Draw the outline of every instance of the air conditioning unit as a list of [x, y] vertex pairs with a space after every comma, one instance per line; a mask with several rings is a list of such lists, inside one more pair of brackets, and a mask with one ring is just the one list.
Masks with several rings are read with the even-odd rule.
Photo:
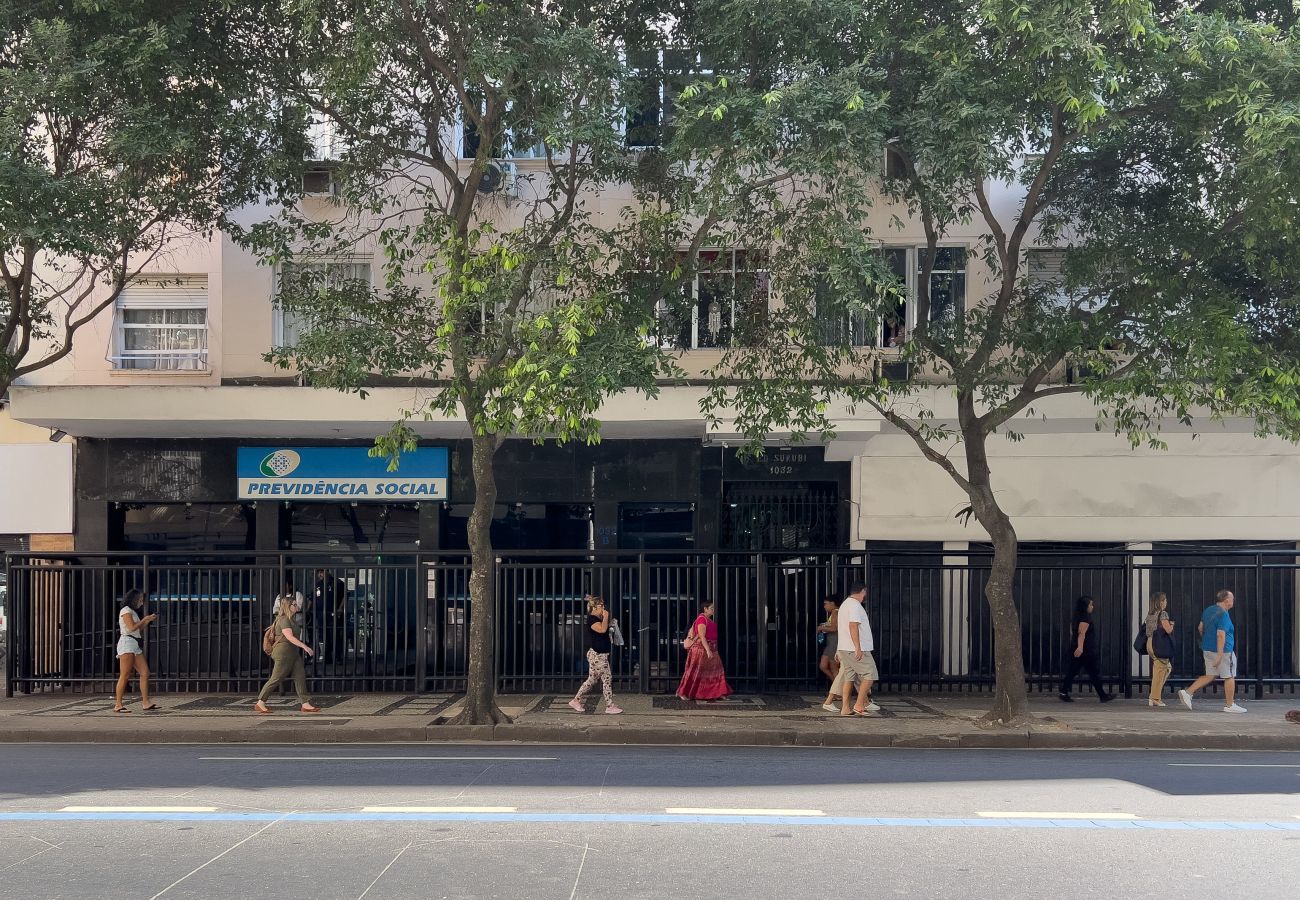
[[334, 176], [333, 167], [317, 165], [308, 167], [302, 174], [302, 188], [304, 196], [313, 197], [333, 197], [337, 195], [337, 186]]
[[478, 189], [481, 193], [490, 194], [498, 194], [513, 198], [518, 196], [518, 173], [514, 162], [499, 160], [490, 161], [478, 185]]

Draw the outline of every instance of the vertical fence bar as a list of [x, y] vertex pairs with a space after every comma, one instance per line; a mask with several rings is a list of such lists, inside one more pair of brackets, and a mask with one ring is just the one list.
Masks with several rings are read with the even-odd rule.
[[21, 595], [18, 583], [14, 577], [13, 559], [6, 554], [5, 567], [7, 592], [6, 611], [8, 619], [6, 626], [8, 630], [4, 636], [6, 653], [5, 668], [6, 675], [5, 690], [6, 698], [13, 698], [15, 680], [17, 676], [17, 641], [8, 639], [10, 634], [21, 634], [20, 630], [13, 625], [17, 622], [18, 599]]
[[765, 693], [767, 689], [769, 655], [768, 650], [769, 635], [768, 628], [768, 603], [769, 597], [767, 556], [760, 551], [757, 555], [757, 588], [756, 593], [757, 611], [755, 626], [757, 634], [756, 648], [757, 662], [757, 685], [759, 693]]
[[1263, 555], [1256, 553], [1255, 558], [1254, 583], [1253, 596], [1251, 600], [1254, 607], [1251, 632], [1251, 663], [1255, 670], [1255, 700], [1263, 700], [1264, 686], [1265, 654], [1263, 650], [1265, 637], [1266, 611], [1264, 607], [1263, 574]]
[[635, 634], [637, 645], [638, 684], [640, 692], [644, 694], [650, 692], [650, 671], [657, 654], [654, 649], [660, 644], [660, 630], [651, 626], [655, 620], [650, 582], [650, 569], [646, 555], [643, 550], [637, 556], [637, 583], [638, 613], [631, 623], [636, 632], [628, 631], [629, 640]]
[[[1129, 625], [1137, 618], [1138, 601], [1134, 576], [1134, 560], [1132, 554], [1125, 554], [1124, 561], [1124, 594], [1125, 598], [1124, 613], [1122, 620], [1125, 624], [1125, 636], [1129, 633]], [[1132, 699], [1132, 668], [1128, 661], [1128, 652], [1124, 653], [1125, 664], [1121, 666], [1121, 689], [1126, 699]], [[1130, 648], [1125, 644], [1126, 650]]]

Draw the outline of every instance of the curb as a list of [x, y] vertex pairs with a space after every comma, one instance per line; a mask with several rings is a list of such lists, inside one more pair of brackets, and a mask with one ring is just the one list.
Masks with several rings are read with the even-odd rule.
[[166, 731], [122, 729], [96, 730], [32, 727], [7, 728], [0, 736], [0, 745], [20, 743], [237, 744], [256, 743], [373, 744], [392, 743], [483, 743], [740, 747], [744, 746], [867, 749], [901, 749], [1208, 750], [1300, 751], [1300, 729], [1293, 735], [1198, 734], [1026, 729], [915, 735], [872, 732], [852, 733], [789, 729], [721, 730], [644, 725], [604, 726], [568, 726], [525, 723], [477, 726], [441, 725], [415, 726], [344, 725], [328, 728], [287, 724], [273, 729], [250, 727], [234, 729], [192, 728]]

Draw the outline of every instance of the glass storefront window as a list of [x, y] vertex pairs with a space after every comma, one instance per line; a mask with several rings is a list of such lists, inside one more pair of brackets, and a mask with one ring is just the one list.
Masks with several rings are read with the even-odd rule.
[[[495, 506], [491, 534], [494, 550], [589, 550], [594, 546], [593, 511], [589, 504], [554, 504], [499, 503]], [[443, 548], [450, 550], [468, 550], [468, 522], [473, 504], [452, 504], [444, 510], [442, 537]]]
[[282, 532], [286, 549], [303, 551], [369, 553], [413, 552], [419, 550], [419, 521], [418, 506], [412, 503], [404, 504], [294, 503], [287, 506], [282, 514]]
[[618, 541], [620, 549], [641, 550], [667, 550], [690, 549], [694, 548], [694, 505], [689, 503], [660, 503], [630, 502], [619, 505], [619, 530]]
[[151, 504], [139, 503], [118, 503], [111, 506], [109, 528], [109, 549], [148, 552], [172, 551], [196, 553], [229, 550], [251, 550], [255, 548], [255, 513], [252, 504], [185, 503]]

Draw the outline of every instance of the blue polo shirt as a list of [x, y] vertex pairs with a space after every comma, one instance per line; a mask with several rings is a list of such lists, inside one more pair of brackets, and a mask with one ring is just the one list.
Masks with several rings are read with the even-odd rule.
[[1228, 612], [1215, 603], [1205, 610], [1201, 620], [1203, 628], [1202, 639], [1202, 651], [1214, 653], [1218, 651], [1217, 638], [1217, 631], [1222, 629], [1225, 633], [1224, 653], [1235, 652], [1235, 628]]

